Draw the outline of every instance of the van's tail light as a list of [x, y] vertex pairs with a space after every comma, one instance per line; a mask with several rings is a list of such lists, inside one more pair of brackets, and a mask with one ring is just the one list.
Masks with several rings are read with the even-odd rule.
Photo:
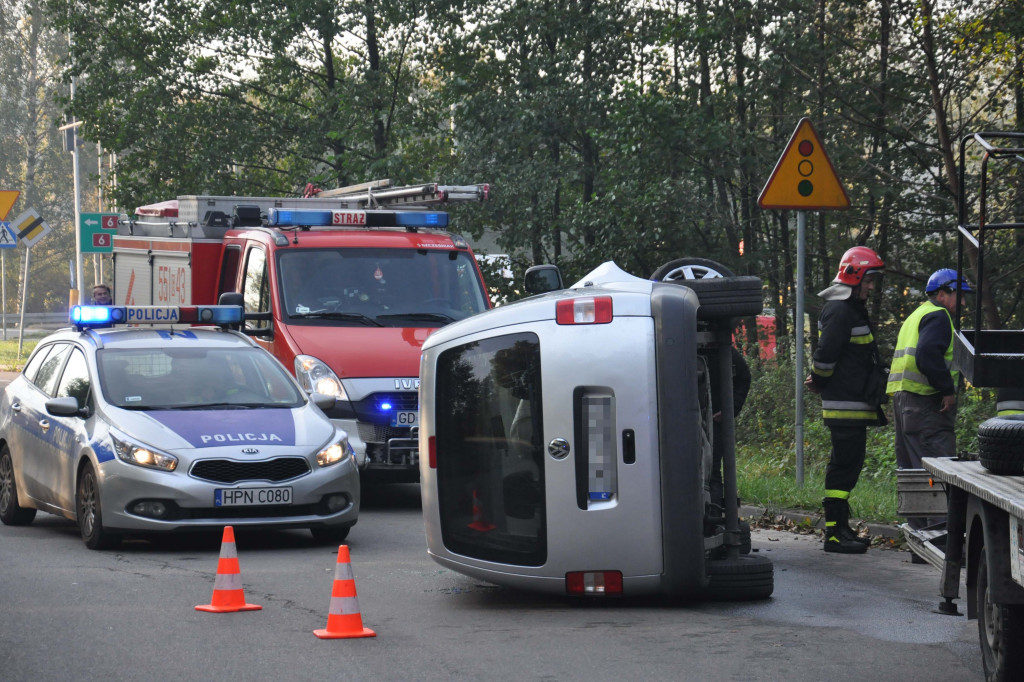
[[564, 325], [587, 324], [601, 324], [610, 323], [613, 317], [612, 308], [612, 299], [608, 296], [577, 298], [558, 301], [556, 305], [556, 323]]
[[623, 581], [621, 571], [598, 571], [596, 572], [570, 572], [566, 574], [566, 588], [568, 595], [621, 595], [623, 591]]
[[428, 441], [428, 458], [429, 468], [433, 469], [437, 469], [437, 457], [436, 436], [429, 436]]

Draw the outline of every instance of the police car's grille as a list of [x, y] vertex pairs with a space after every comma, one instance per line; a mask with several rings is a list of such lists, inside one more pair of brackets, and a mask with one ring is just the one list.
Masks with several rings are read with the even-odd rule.
[[190, 476], [214, 482], [229, 484], [245, 481], [265, 481], [280, 482], [301, 476], [311, 471], [307, 459], [299, 457], [282, 457], [263, 461], [243, 462], [223, 459], [201, 460], [192, 465]]

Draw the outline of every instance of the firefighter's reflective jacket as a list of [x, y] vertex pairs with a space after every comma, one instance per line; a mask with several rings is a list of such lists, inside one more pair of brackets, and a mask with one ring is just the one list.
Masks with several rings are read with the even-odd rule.
[[811, 375], [815, 386], [821, 390], [823, 418], [827, 426], [861, 426], [882, 425], [887, 422], [878, 406], [884, 401], [884, 380], [876, 342], [864, 302], [858, 299], [832, 300], [825, 303], [819, 321], [819, 339], [817, 348], [813, 354]]

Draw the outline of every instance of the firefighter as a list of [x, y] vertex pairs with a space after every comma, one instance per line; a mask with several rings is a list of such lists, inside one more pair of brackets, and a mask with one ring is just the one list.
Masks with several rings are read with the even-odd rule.
[[824, 551], [857, 555], [866, 552], [870, 539], [860, 537], [849, 526], [849, 497], [858, 480], [866, 455], [866, 430], [868, 426], [884, 426], [887, 422], [879, 406], [885, 401], [885, 381], [872, 326], [865, 305], [866, 300], [875, 287], [877, 276], [886, 266], [876, 252], [868, 247], [856, 246], [844, 252], [833, 285], [818, 294], [825, 302], [819, 320], [819, 342], [812, 358], [812, 370], [805, 383], [809, 391], [821, 394], [823, 419], [830, 431], [832, 450], [825, 474], [825, 492], [823, 501], [826, 523]]
[[[959, 277], [956, 270], [946, 268], [935, 271], [929, 278], [925, 288], [927, 299], [905, 321], [900, 329], [886, 391], [893, 396], [896, 460], [899, 468], [920, 469], [922, 457], [955, 457], [955, 421], [957, 410], [956, 394], [959, 374], [953, 367], [954, 329], [952, 315], [962, 295], [973, 291], [967, 282]], [[940, 522], [941, 518], [928, 519], [910, 518], [912, 528], [920, 528]]]

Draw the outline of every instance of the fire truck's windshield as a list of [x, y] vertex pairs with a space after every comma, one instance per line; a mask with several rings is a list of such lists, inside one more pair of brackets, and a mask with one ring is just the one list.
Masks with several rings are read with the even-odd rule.
[[283, 302], [282, 315], [292, 324], [323, 324], [353, 326], [438, 327], [485, 310], [487, 306], [484, 292], [471, 255], [464, 251], [373, 248], [291, 249], [278, 253], [278, 266]]

